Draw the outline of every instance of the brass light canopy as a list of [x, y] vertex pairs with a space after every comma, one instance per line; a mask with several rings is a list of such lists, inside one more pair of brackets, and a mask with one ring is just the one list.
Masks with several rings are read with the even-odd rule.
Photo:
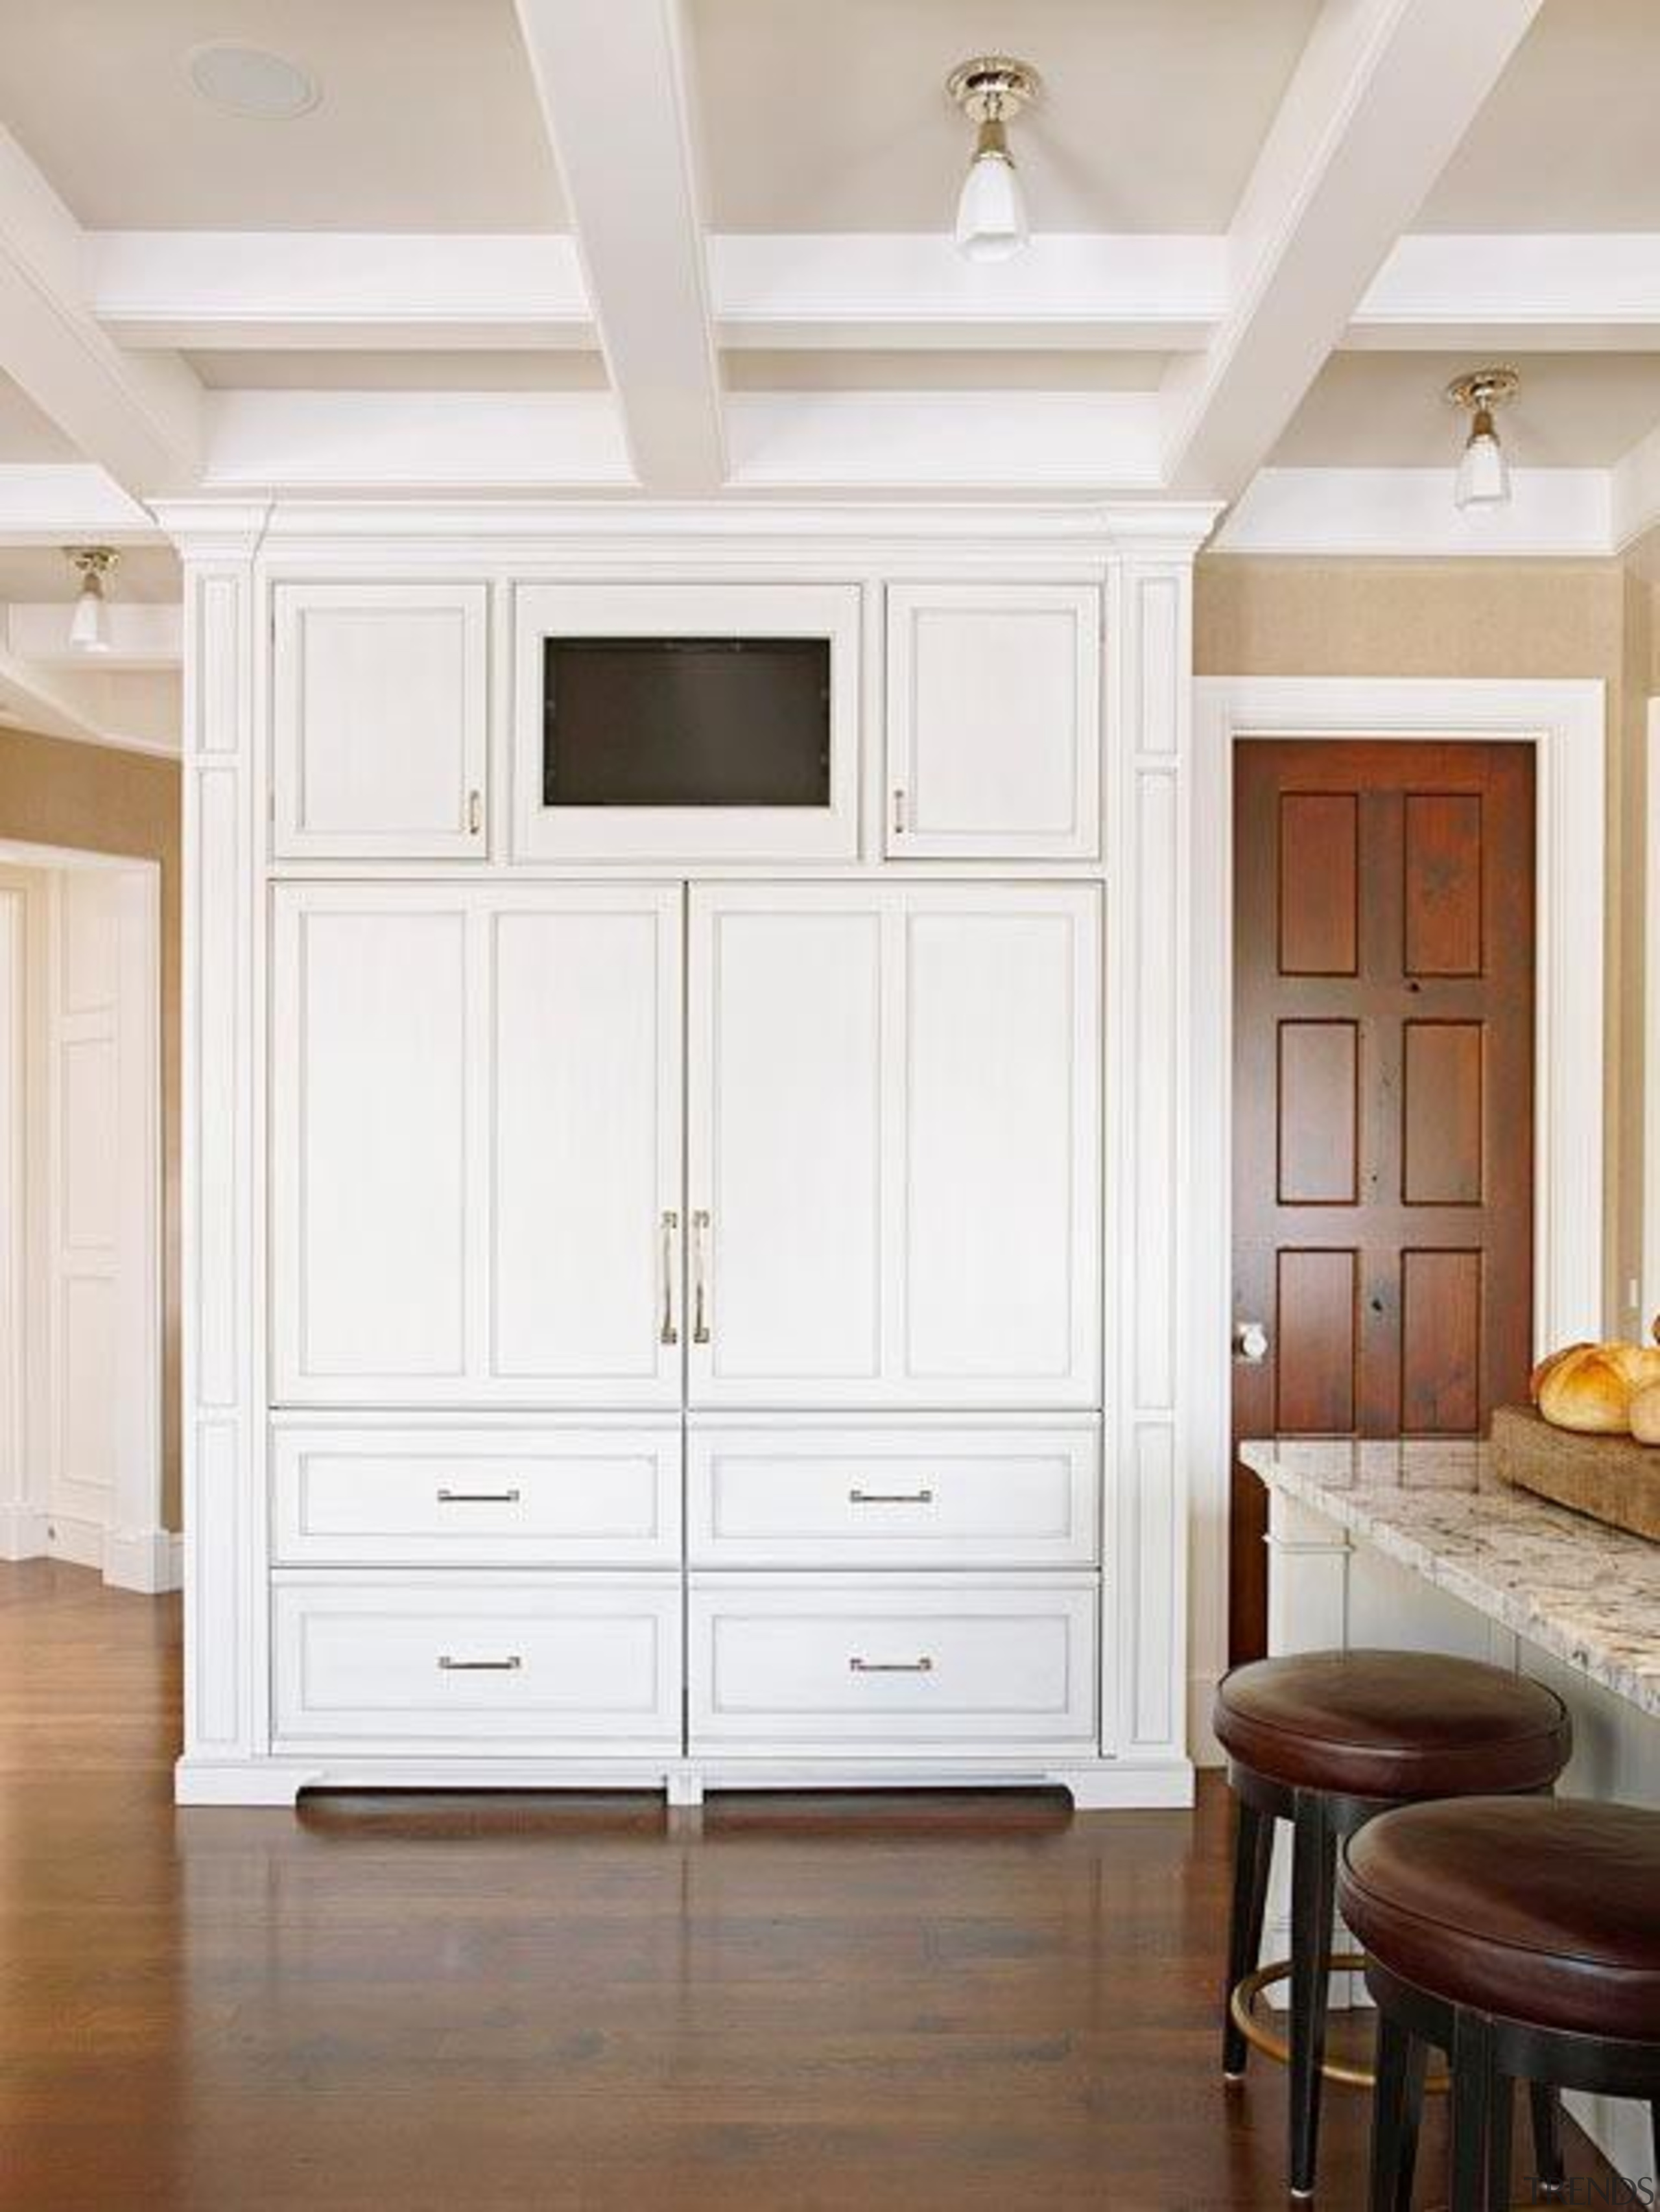
[[1493, 422], [1494, 410], [1513, 398], [1520, 388], [1520, 374], [1511, 367], [1497, 366], [1471, 371], [1452, 380], [1445, 388], [1445, 400], [1468, 413], [1471, 426], [1455, 481], [1455, 502], [1460, 508], [1505, 503], [1511, 495], [1509, 468]]

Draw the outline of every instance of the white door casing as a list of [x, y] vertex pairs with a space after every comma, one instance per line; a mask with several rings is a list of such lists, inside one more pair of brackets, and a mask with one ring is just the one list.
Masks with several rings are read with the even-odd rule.
[[1192, 1545], [1195, 1583], [1189, 1694], [1191, 1740], [1204, 1759], [1219, 1758], [1208, 1722], [1214, 1685], [1227, 1660], [1226, 1601], [1231, 1372], [1231, 1163], [1232, 793], [1234, 745], [1254, 736], [1531, 742], [1536, 749], [1536, 902], [1535, 1339], [1537, 1348], [1599, 1336], [1603, 1324], [1603, 967], [1605, 688], [1600, 680], [1215, 678], [1195, 682], [1192, 1036], [1194, 1172], [1189, 1267], [1194, 1452]]

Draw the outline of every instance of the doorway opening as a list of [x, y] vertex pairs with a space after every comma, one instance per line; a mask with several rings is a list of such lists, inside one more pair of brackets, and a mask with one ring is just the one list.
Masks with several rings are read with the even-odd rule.
[[164, 1527], [161, 869], [154, 861], [0, 841], [0, 1559], [55, 1559], [95, 1570], [112, 1585], [147, 1593], [179, 1586], [180, 1541]]

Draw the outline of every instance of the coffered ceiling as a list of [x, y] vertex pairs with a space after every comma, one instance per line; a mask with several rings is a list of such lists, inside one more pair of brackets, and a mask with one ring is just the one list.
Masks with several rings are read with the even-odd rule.
[[[465, 495], [648, 501], [1198, 499], [1223, 507], [1219, 544], [1262, 551], [1618, 553], [1660, 520], [1660, 7], [1633, 0], [0, 0], [0, 552], [89, 538], [158, 543], [150, 503], [166, 494], [249, 500]], [[1027, 252], [990, 265], [964, 262], [949, 235], [971, 138], [943, 82], [969, 53], [1012, 47], [1043, 73], [1043, 95], [1010, 132], [1033, 228]], [[1521, 369], [1523, 393], [1506, 417], [1517, 495], [1501, 513], [1458, 515], [1449, 495], [1461, 424], [1440, 397], [1449, 376], [1495, 361]], [[266, 49], [316, 95], [286, 120], [226, 112], [191, 81], [203, 47]]]

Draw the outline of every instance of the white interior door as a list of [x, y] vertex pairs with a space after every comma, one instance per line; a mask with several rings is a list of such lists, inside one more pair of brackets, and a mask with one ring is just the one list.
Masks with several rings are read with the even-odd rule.
[[551, 889], [493, 895], [485, 915], [490, 983], [489, 1381], [492, 1393], [591, 1404], [678, 1404], [681, 1392], [683, 998], [682, 890], [677, 886]]
[[1099, 909], [1091, 886], [702, 886], [693, 891], [690, 975], [690, 1397], [694, 1405], [1092, 1407], [1099, 1398]]

